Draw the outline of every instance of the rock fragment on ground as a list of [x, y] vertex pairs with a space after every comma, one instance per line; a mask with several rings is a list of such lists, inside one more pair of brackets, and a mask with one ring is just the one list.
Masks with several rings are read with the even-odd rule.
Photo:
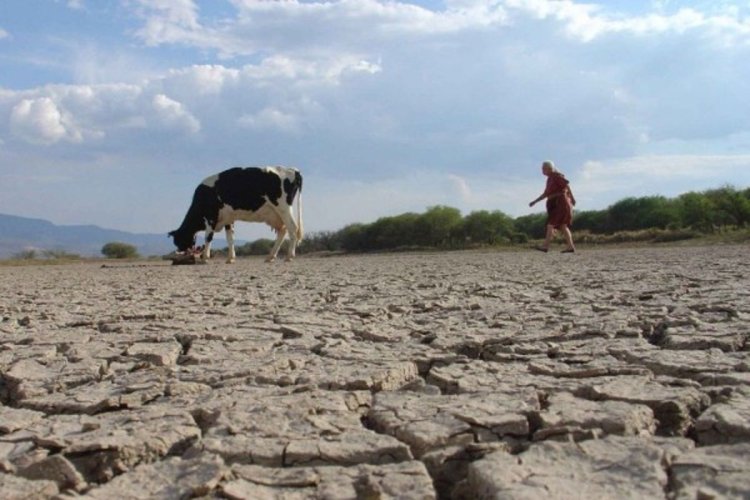
[[297, 467], [281, 469], [247, 465], [240, 465], [232, 467], [233, 479], [221, 484], [221, 492], [225, 497], [236, 500], [249, 500], [261, 498], [277, 498], [300, 499], [310, 498], [355, 499], [378, 498], [378, 499], [429, 500], [436, 498], [431, 479], [423, 464], [417, 461], [406, 461], [395, 464], [377, 465], [360, 465], [349, 467], [332, 466], [328, 467]]
[[750, 443], [741, 443], [733, 445], [722, 445], [701, 447], [680, 455], [674, 461], [670, 467], [673, 497], [680, 499], [705, 498], [746, 498], [750, 489], [750, 465], [747, 459], [750, 454]]
[[561, 443], [550, 441], [537, 444], [519, 455], [497, 452], [471, 464], [463, 492], [469, 498], [542, 498], [557, 499], [580, 498], [663, 498], [669, 479], [665, 465], [674, 461], [676, 456], [688, 452], [694, 445], [687, 439], [651, 440], [635, 437], [609, 436], [603, 439], [595, 439], [572, 443]]

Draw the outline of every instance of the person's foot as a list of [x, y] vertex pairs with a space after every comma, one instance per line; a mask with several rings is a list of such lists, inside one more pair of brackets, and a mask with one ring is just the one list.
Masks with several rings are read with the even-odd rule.
[[540, 246], [535, 246], [534, 249], [538, 251], [540, 251], [546, 253], [548, 252], [548, 249], [544, 247]]
[[569, 249], [562, 250], [561, 253], [575, 253], [575, 248], [567, 248]]

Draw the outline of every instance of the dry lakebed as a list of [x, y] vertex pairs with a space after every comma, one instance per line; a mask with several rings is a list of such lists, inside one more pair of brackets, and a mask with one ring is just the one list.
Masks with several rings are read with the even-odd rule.
[[247, 258], [227, 266], [219, 256], [205, 266], [173, 266], [168, 262], [97, 262], [0, 268], [0, 498], [172, 499], [176, 498], [293, 499], [750, 498], [750, 245], [584, 249], [575, 254], [512, 251], [454, 252], [320, 257], [302, 256], [289, 263]]

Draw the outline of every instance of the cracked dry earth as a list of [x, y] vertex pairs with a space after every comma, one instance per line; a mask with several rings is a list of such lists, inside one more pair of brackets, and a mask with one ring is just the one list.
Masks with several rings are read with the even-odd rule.
[[0, 498], [178, 498], [283, 499], [676, 498], [748, 498], [750, 492], [750, 263], [748, 246], [587, 250], [571, 255], [530, 252], [469, 252], [301, 258], [292, 263], [265, 264], [253, 258], [229, 266], [217, 260], [206, 266], [172, 266], [163, 262], [121, 265], [81, 264], [0, 269]]

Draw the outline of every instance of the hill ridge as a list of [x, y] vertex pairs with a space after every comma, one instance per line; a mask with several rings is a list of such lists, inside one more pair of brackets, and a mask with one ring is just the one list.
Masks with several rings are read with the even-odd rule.
[[140, 254], [145, 256], [166, 254], [175, 249], [167, 234], [147, 233], [134, 233], [121, 230], [105, 228], [92, 224], [58, 225], [45, 219], [0, 213], [0, 258], [8, 258], [20, 252], [31, 249], [41, 251], [48, 250], [63, 251], [84, 256], [101, 256], [101, 249], [106, 243], [116, 241], [134, 245]]

